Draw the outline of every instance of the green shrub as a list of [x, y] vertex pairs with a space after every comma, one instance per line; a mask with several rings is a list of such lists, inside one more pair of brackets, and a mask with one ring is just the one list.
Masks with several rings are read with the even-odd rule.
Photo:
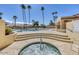
[[5, 29], [5, 35], [8, 35], [12, 33], [12, 29], [8, 27]]

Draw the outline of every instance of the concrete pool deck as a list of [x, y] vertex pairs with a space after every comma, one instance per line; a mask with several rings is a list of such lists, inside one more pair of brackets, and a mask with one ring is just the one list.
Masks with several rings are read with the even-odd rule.
[[[15, 42], [4, 49], [0, 51], [0, 54], [3, 55], [18, 55], [18, 54], [22, 48], [28, 44], [35, 42], [37, 42], [41, 40], [39, 38], [35, 38], [35, 39], [24, 40], [18, 41], [19, 40], [15, 41]], [[58, 40], [53, 39], [49, 39], [43, 38], [43, 41], [51, 44], [57, 47], [63, 56], [64, 55], [76, 55], [77, 53], [73, 51], [72, 50], [72, 43], [68, 42], [65, 42]], [[40, 32], [45, 33], [50, 33], [53, 34], [51, 33], [56, 34], [67, 36], [67, 34], [65, 33], [63, 33], [55, 31], [51, 31], [51, 30], [48, 31], [44, 30], [46, 31], [42, 31], [28, 32], [20, 32], [15, 34], [17, 35], [21, 35], [35, 33], [42, 33]]]

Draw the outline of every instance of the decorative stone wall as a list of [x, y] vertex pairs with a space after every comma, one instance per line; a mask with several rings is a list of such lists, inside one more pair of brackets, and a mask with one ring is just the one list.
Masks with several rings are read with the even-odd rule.
[[3, 20], [0, 20], [0, 40], [3, 39], [3, 38], [5, 34], [5, 24]]
[[2, 20], [0, 20], [0, 49], [4, 48], [5, 47], [14, 42], [15, 38], [15, 35], [14, 34], [6, 35], [5, 34], [5, 22]]
[[67, 30], [66, 28], [66, 31], [68, 35], [71, 39], [73, 42], [72, 47], [72, 51], [75, 51], [78, 55], [79, 53], [79, 32], [75, 31], [78, 29], [74, 27], [77, 27], [79, 24], [79, 23], [75, 25], [75, 22], [79, 22], [79, 21], [75, 20], [77, 21], [68, 22], [66, 26]]

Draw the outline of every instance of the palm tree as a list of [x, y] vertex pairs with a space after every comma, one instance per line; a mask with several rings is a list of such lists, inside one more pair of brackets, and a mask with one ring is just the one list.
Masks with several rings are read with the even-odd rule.
[[52, 15], [54, 23], [55, 23], [55, 21], [54, 16], [55, 12], [52, 12]]
[[37, 21], [36, 20], [35, 24], [38, 29], [39, 26], [39, 22]]
[[14, 22], [14, 27], [16, 27], [16, 22], [17, 16], [13, 16]]
[[39, 21], [32, 20], [32, 25], [37, 31], [37, 29], [39, 26]]
[[[23, 26], [25, 30], [25, 23], [26, 21], [26, 25], [27, 25], [26, 18], [26, 11], [25, 13], [26, 8], [24, 4], [21, 5], [22, 10], [22, 14], [23, 18], [24, 26]], [[27, 27], [27, 26], [26, 26], [26, 27]]]
[[27, 6], [29, 13], [29, 25], [30, 23], [30, 14], [31, 6], [29, 5]]
[[36, 20], [34, 26], [36, 30], [37, 30], [39, 26], [39, 22], [37, 21]]
[[43, 26], [44, 24], [44, 7], [41, 7], [42, 14], [43, 20]]
[[3, 14], [4, 13], [0, 12], [0, 19], [2, 19], [2, 17], [1, 17]]
[[53, 21], [51, 20], [50, 19], [49, 25], [54, 25]]
[[32, 25], [34, 28], [35, 24], [35, 20], [32, 20]]
[[59, 12], [55, 11], [57, 12], [52, 12], [53, 22], [54, 20], [54, 24], [55, 26], [55, 21], [57, 17], [57, 13]]

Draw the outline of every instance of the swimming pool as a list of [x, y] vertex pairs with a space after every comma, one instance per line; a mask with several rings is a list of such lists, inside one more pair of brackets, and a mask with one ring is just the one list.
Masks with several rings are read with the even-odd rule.
[[31, 28], [27, 28], [29, 29], [13, 29], [14, 32], [21, 32], [32, 31], [39, 31], [39, 29]]

